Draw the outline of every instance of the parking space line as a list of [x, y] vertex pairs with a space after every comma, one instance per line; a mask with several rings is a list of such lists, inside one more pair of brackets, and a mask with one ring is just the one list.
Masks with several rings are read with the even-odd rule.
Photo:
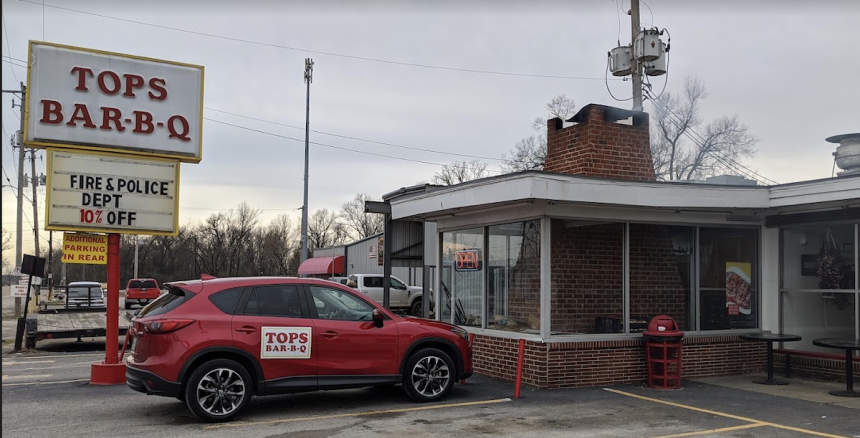
[[2, 362], [2, 366], [27, 365], [29, 364], [46, 363], [53, 363], [56, 361], [50, 360], [40, 360], [38, 361], [6, 361]]
[[40, 374], [38, 375], [2, 375], [2, 381], [18, 379], [22, 379], [29, 378], [33, 379], [44, 378], [48, 378], [52, 376], [54, 374]]
[[833, 438], [849, 438], [844, 436], [824, 433], [775, 423], [767, 422], [745, 417], [735, 415], [696, 407], [662, 400], [608, 388], [602, 388], [605, 390], [617, 394], [648, 401], [667, 405], [690, 410], [752, 423], [758, 426], [766, 426], [824, 437]]
[[241, 422], [227, 423], [205, 426], [204, 429], [215, 429], [229, 427], [239, 427], [265, 425], [293, 422], [316, 420], [362, 416], [409, 412], [438, 409], [491, 404], [510, 402], [510, 398], [499, 399], [471, 402], [458, 403], [408, 408], [374, 411], [318, 416], [293, 418], [289, 419], [276, 420], [253, 422]]
[[106, 355], [103, 353], [99, 353], [95, 354], [79, 354], [57, 355], [43, 355], [39, 354], [26, 356], [11, 355], [15, 358], [26, 359], [55, 359], [60, 358], [83, 357], [103, 357]]
[[9, 383], [2, 383], [2, 387], [15, 386], [42, 385], [55, 384], [73, 383], [82, 382], [87, 382], [91, 379], [73, 379], [75, 380], [56, 381], [34, 382]]
[[700, 431], [677, 434], [660, 436], [651, 438], [678, 438], [712, 434], [747, 429], [768, 426], [767, 424], [761, 423], [754, 423], [750, 424], [736, 426], [717, 429], [704, 430]]

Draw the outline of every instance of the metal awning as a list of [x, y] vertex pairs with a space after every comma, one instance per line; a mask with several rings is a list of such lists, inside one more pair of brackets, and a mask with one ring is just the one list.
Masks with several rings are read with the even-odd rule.
[[327, 256], [325, 257], [318, 257], [310, 258], [301, 263], [298, 269], [298, 275], [317, 275], [321, 274], [342, 275], [345, 273], [344, 268], [344, 256]]

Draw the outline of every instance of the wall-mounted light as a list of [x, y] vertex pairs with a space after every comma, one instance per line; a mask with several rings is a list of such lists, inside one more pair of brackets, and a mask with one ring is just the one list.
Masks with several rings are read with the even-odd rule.
[[807, 237], [806, 233], [801, 233], [799, 237], [799, 243], [801, 246], [805, 246], [807, 243]]

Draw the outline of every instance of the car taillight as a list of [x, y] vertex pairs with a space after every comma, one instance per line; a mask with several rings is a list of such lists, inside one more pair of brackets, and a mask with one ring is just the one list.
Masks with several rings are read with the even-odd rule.
[[149, 333], [156, 334], [163, 334], [173, 332], [188, 326], [197, 321], [192, 319], [167, 319], [165, 320], [160, 320], [152, 322], [153, 323], [144, 324], [144, 330]]

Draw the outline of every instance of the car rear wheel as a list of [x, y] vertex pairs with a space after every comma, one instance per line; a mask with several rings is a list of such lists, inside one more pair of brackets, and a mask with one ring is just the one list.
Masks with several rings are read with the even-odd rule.
[[251, 390], [251, 377], [245, 368], [236, 362], [228, 359], [215, 359], [207, 362], [198, 367], [191, 375], [187, 382], [185, 389], [185, 401], [192, 413], [203, 421], [210, 422], [227, 422], [238, 416], [248, 403], [252, 395]]
[[453, 386], [455, 378], [455, 369], [452, 359], [443, 351], [433, 348], [427, 348], [414, 353], [408, 360], [402, 383], [405, 390], [412, 399], [419, 402], [429, 402], [437, 400], [445, 396]]

